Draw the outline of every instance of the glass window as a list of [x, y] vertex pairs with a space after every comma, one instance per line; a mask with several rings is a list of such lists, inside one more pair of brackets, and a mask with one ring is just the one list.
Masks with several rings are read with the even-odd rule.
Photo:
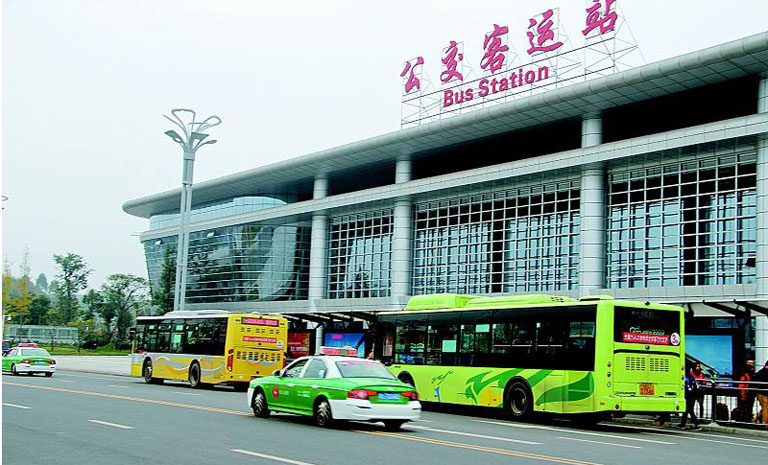
[[672, 334], [677, 334], [679, 345], [680, 321], [680, 313], [676, 311], [626, 307], [616, 306], [614, 313], [614, 338], [616, 342], [623, 342], [662, 345], [672, 345], [674, 341]]
[[183, 319], [181, 324], [176, 323], [172, 324], [172, 329], [170, 342], [170, 346], [169, 353], [181, 353], [183, 348], [183, 341], [185, 329], [184, 328]]
[[49, 353], [45, 350], [40, 348], [26, 348], [20, 350], [20, 356], [29, 357], [51, 357]]
[[383, 365], [379, 362], [351, 359], [348, 361], [339, 361], [335, 363], [340, 373], [343, 378], [370, 378], [395, 379], [394, 375]]
[[301, 377], [311, 379], [320, 379], [325, 378], [327, 372], [327, 368], [325, 362], [319, 359], [313, 359], [308, 366], [303, 376]]
[[296, 361], [292, 364], [288, 366], [285, 370], [283, 377], [290, 378], [298, 378], [302, 370], [306, 364], [308, 360], [306, 359], [301, 359]]
[[424, 364], [425, 358], [426, 334], [426, 326], [423, 322], [409, 321], [397, 326], [396, 331], [395, 356], [395, 363], [406, 364]]

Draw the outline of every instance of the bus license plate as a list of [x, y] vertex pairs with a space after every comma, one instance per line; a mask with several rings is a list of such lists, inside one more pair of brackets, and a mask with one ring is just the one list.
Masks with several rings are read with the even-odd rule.
[[655, 393], [655, 388], [653, 384], [640, 384], [640, 395], [654, 395]]
[[400, 396], [400, 393], [379, 393], [378, 396], [379, 400], [386, 401], [394, 401], [399, 400]]

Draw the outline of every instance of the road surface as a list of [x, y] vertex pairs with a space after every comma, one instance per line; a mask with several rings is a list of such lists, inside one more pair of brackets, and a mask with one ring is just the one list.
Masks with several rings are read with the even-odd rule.
[[194, 390], [182, 384], [149, 385], [137, 378], [60, 371], [52, 378], [3, 375], [3, 464], [155, 464], [160, 463], [187, 464], [343, 465], [380, 464], [477, 464], [662, 465], [685, 464], [707, 465], [764, 463], [768, 453], [768, 440], [707, 433], [669, 431], [628, 426], [602, 425], [594, 429], [571, 428], [567, 422], [514, 423], [497, 416], [474, 416], [424, 411], [423, 420], [406, 426], [405, 432], [386, 433], [381, 425], [356, 423], [337, 429], [323, 429], [313, 426], [309, 420], [287, 415], [275, 415], [268, 419], [256, 419], [246, 407], [245, 394], [222, 389]]

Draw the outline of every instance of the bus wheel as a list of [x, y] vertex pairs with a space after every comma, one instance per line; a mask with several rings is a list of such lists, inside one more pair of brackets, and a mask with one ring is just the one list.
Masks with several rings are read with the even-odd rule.
[[201, 378], [201, 372], [199, 364], [195, 360], [190, 366], [188, 376], [188, 381], [191, 388], [197, 388], [201, 387], [200, 376]]
[[152, 384], [158, 384], [162, 382], [162, 380], [157, 378], [153, 377], [153, 367], [151, 359], [147, 359], [144, 363], [142, 372], [144, 377], [145, 383]]
[[531, 391], [526, 382], [520, 381], [515, 381], [507, 387], [504, 397], [505, 408], [514, 419], [523, 419], [527, 417], [532, 413], [533, 407], [533, 397]]
[[252, 402], [252, 409], [255, 416], [261, 418], [267, 418], [270, 414], [266, 398], [263, 391], [259, 388], [254, 394]]

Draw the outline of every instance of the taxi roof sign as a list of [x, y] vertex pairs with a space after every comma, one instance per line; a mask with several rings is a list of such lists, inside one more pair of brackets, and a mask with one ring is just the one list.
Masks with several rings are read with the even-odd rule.
[[348, 346], [342, 347], [338, 347], [320, 346], [318, 353], [320, 355], [346, 356], [356, 357], [358, 354], [358, 349]]

